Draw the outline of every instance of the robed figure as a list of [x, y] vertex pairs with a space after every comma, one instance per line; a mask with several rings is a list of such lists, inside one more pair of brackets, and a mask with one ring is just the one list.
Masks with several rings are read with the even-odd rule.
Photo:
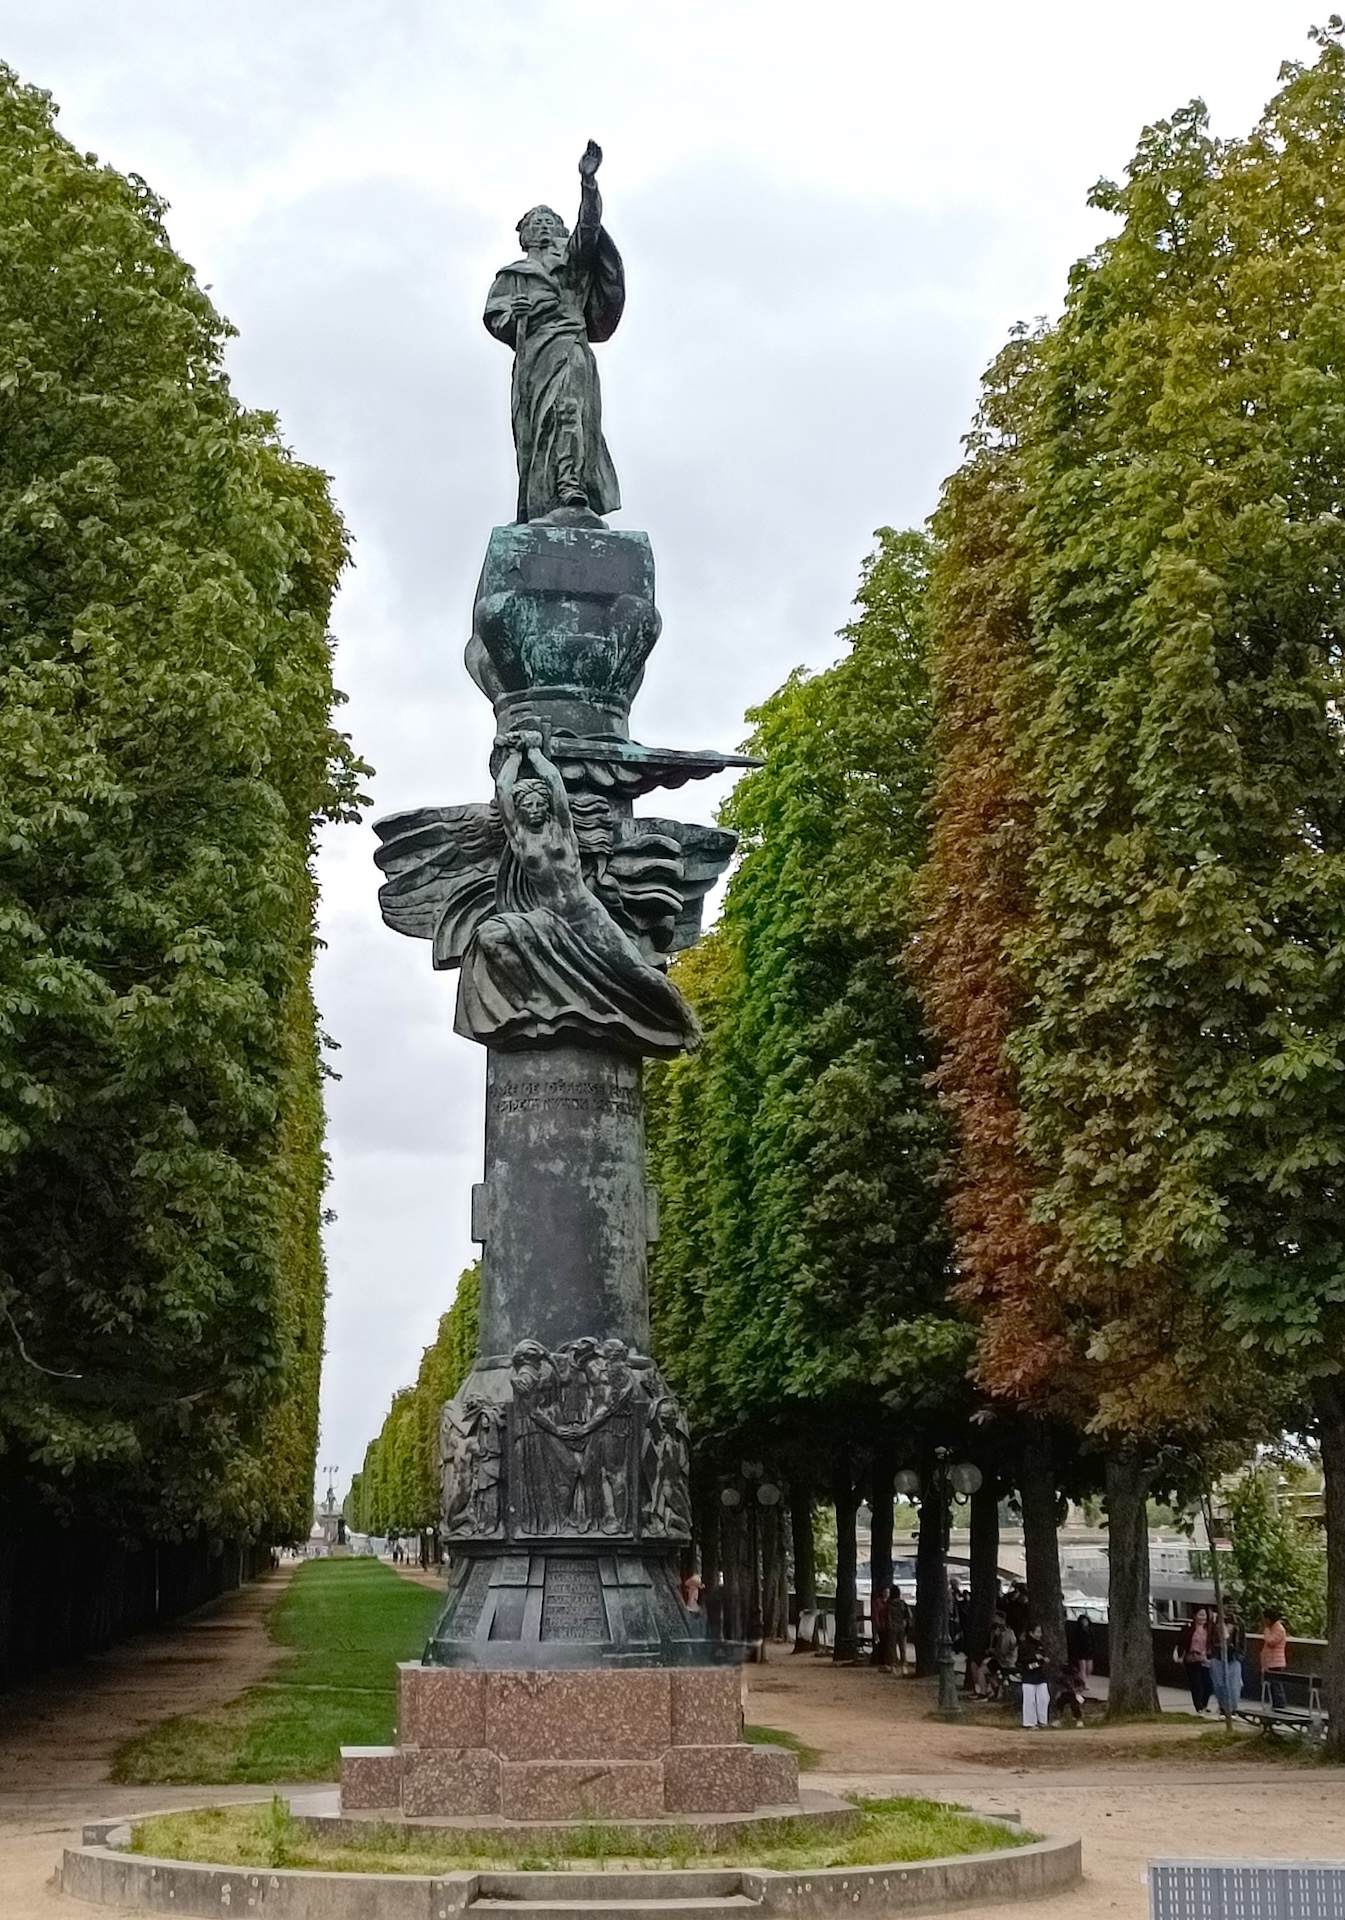
[[508, 847], [498, 869], [493, 910], [478, 918], [463, 955], [455, 1024], [459, 1033], [490, 1045], [509, 1047], [577, 1038], [647, 1055], [670, 1056], [695, 1047], [701, 1036], [692, 1010], [662, 969], [650, 961], [587, 884], [570, 801], [560, 772], [543, 752], [541, 733], [522, 727], [503, 735], [497, 745], [502, 758], [496, 778], [496, 808]]
[[587, 510], [599, 516], [621, 507], [617, 477], [602, 434], [599, 378], [590, 343], [608, 340], [620, 320], [626, 295], [621, 257], [601, 223], [602, 205], [595, 178], [602, 152], [591, 140], [579, 164], [582, 202], [573, 234], [554, 211], [542, 205], [531, 209], [517, 225], [524, 257], [496, 274], [483, 317], [489, 332], [513, 350], [512, 415], [519, 476], [518, 522], [534, 521], [560, 508]]

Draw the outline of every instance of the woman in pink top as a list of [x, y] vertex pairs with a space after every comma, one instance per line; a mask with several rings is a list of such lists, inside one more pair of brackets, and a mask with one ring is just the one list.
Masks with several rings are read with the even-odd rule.
[[1259, 1663], [1263, 1684], [1268, 1693], [1270, 1705], [1277, 1711], [1286, 1708], [1286, 1691], [1283, 1677], [1287, 1664], [1287, 1629], [1281, 1611], [1267, 1608], [1264, 1615], [1264, 1623]]
[[1183, 1665], [1196, 1713], [1203, 1713], [1213, 1696], [1213, 1683], [1208, 1660], [1212, 1650], [1209, 1611], [1201, 1605], [1182, 1629], [1177, 1642], [1177, 1656]]

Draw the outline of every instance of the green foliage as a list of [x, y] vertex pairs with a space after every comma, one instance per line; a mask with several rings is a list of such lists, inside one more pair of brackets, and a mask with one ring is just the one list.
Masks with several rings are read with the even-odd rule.
[[[1339, 1364], [1345, 1279], [1339, 1170], [1345, 1159], [1345, 771], [1340, 716], [1345, 587], [1345, 335], [1337, 266], [1345, 236], [1345, 53], [1329, 34], [1312, 69], [1291, 68], [1260, 124], [1246, 140], [1213, 140], [1199, 102], [1148, 129], [1122, 187], [1100, 186], [1094, 200], [1121, 220], [1119, 234], [1075, 270], [1064, 317], [1039, 348], [1041, 379], [1023, 432], [1034, 568], [1034, 673], [1023, 715], [1028, 783], [1037, 801], [1032, 920], [1017, 949], [1031, 1004], [1014, 1044], [1029, 1147], [1046, 1180], [1041, 1207], [1060, 1237], [1060, 1274], [1098, 1373], [1097, 1424], [1153, 1432], [1174, 1421], [1225, 1430], [1231, 1404], [1245, 1404], [1251, 1363], [1263, 1355], [1291, 1363], [1287, 1382]], [[1244, 1341], [1246, 1357], [1228, 1356], [1227, 1328]]]
[[410, 1533], [437, 1527], [440, 1509], [438, 1439], [441, 1408], [467, 1378], [476, 1354], [480, 1287], [480, 1265], [473, 1265], [461, 1274], [452, 1307], [441, 1317], [435, 1341], [424, 1352], [415, 1385], [398, 1391], [378, 1435], [368, 1446], [361, 1472], [355, 1476], [343, 1508], [348, 1524], [358, 1532], [380, 1535]]
[[253, 1688], [207, 1715], [177, 1716], [161, 1722], [117, 1750], [111, 1771], [116, 1780], [140, 1784], [183, 1784], [331, 1779], [338, 1775], [340, 1745], [389, 1745], [396, 1717], [396, 1664], [419, 1656], [443, 1600], [439, 1593], [407, 1581], [374, 1560], [311, 1561], [300, 1568], [276, 1605], [269, 1622], [272, 1640], [292, 1652], [275, 1681]]
[[[920, 535], [884, 531], [865, 569], [845, 657], [823, 674], [796, 673], [755, 714], [750, 749], [766, 762], [739, 782], [722, 816], [742, 838], [719, 927], [678, 965], [678, 982], [696, 1006], [707, 1036], [702, 1051], [649, 1072], [650, 1171], [660, 1192], [662, 1233], [651, 1272], [657, 1351], [702, 1433], [722, 1433], [790, 1407], [826, 1411], [911, 1381], [913, 1352], [927, 1361], [936, 1346], [926, 1320], [943, 1309], [948, 1258], [934, 1183], [943, 1137], [924, 1079], [928, 1062], [916, 1004], [899, 959], [908, 928], [910, 879], [925, 850], [921, 808], [928, 774], [929, 695], [923, 656], [927, 548]], [[966, 1351], [954, 1335], [939, 1358], [960, 1378]]]
[[1319, 1637], [1326, 1629], [1326, 1563], [1321, 1530], [1280, 1507], [1275, 1498], [1271, 1478], [1263, 1468], [1245, 1475], [1225, 1497], [1231, 1523], [1233, 1587], [1247, 1626], [1254, 1631], [1267, 1607], [1281, 1610], [1292, 1633]]
[[351, 816], [362, 769], [333, 727], [328, 611], [347, 547], [324, 477], [287, 453], [272, 417], [240, 409], [221, 370], [227, 329], [168, 242], [155, 196], [59, 138], [48, 99], [0, 68], [0, 1487], [11, 1502], [36, 1499], [130, 1533], [209, 1529], [301, 1538], [309, 1525], [324, 1287], [318, 1228], [324, 1170], [316, 1020], [310, 993], [315, 887], [310, 864], [315, 821]]

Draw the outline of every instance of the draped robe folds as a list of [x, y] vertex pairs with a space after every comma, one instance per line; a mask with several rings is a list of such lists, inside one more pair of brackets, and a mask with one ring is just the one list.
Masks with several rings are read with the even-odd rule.
[[537, 897], [521, 864], [509, 850], [501, 862], [495, 911], [480, 922], [463, 956], [455, 1021], [458, 1033], [495, 1046], [523, 1046], [565, 1037], [576, 1037], [643, 1055], [672, 1056], [699, 1044], [699, 1029], [689, 1005], [660, 969], [649, 963], [596, 897], [580, 884], [563, 912]]
[[[487, 329], [515, 352], [512, 388], [512, 414], [519, 475], [518, 522], [538, 519], [564, 503], [566, 493], [581, 488], [592, 511], [601, 515], [618, 510], [621, 504], [616, 473], [602, 434], [599, 374], [589, 342], [609, 339], [620, 318], [626, 296], [620, 255], [601, 224], [597, 190], [585, 189], [579, 221], [559, 261], [528, 255], [497, 273], [483, 315]], [[519, 294], [527, 298], [527, 313], [516, 317], [511, 304]]]

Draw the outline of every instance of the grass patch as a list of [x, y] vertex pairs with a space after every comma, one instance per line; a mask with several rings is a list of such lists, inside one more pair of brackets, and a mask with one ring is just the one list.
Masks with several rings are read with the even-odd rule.
[[1257, 1763], [1276, 1762], [1289, 1766], [1303, 1767], [1330, 1764], [1323, 1743], [1289, 1731], [1238, 1727], [1231, 1734], [1220, 1726], [1206, 1728], [1197, 1734], [1166, 1742], [1149, 1742], [1131, 1749], [1137, 1756], [1167, 1759], [1217, 1760], [1230, 1762], [1249, 1761]]
[[250, 1689], [210, 1714], [169, 1718], [121, 1747], [113, 1759], [111, 1779], [134, 1784], [207, 1784], [336, 1779], [341, 1745], [384, 1745], [392, 1741], [396, 1712], [396, 1662], [418, 1657], [443, 1601], [438, 1592], [406, 1581], [374, 1559], [311, 1561], [300, 1568], [271, 1611], [269, 1630], [274, 1643], [292, 1652], [278, 1679]]
[[134, 1825], [131, 1850], [149, 1857], [192, 1860], [228, 1866], [433, 1875], [458, 1870], [619, 1870], [636, 1862], [645, 1867], [753, 1866], [785, 1870], [878, 1865], [1008, 1849], [1031, 1843], [1041, 1836], [982, 1819], [945, 1803], [905, 1798], [861, 1801], [859, 1825], [844, 1834], [810, 1835], [779, 1821], [756, 1821], [735, 1846], [706, 1853], [692, 1831], [672, 1829], [645, 1842], [616, 1826], [579, 1827], [563, 1855], [539, 1854], [536, 1841], [524, 1836], [465, 1829], [459, 1834], [433, 1834], [392, 1824], [371, 1824], [360, 1847], [327, 1843], [290, 1816], [283, 1801], [156, 1816]]
[[802, 1741], [795, 1735], [787, 1731], [766, 1726], [749, 1724], [744, 1726], [743, 1737], [746, 1742], [753, 1744], [776, 1745], [789, 1749], [797, 1755], [800, 1770], [816, 1769], [820, 1762], [820, 1752]]

